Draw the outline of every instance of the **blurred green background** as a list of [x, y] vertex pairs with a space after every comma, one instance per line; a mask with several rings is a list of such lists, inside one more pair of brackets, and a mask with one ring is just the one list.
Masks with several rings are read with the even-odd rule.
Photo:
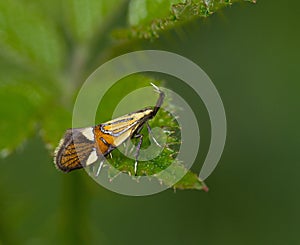
[[[117, 48], [107, 56], [107, 59], [123, 52], [144, 49], [161, 49], [177, 53], [190, 59], [200, 65], [212, 79], [223, 100], [227, 115], [228, 129], [226, 146], [221, 160], [215, 171], [206, 181], [210, 189], [209, 193], [188, 190], [175, 192], [171, 189], [156, 195], [144, 197], [129, 197], [110, 192], [97, 184], [83, 171], [76, 171], [66, 175], [56, 170], [39, 134], [33, 133], [29, 140], [14, 153], [0, 160], [0, 244], [186, 244], [300, 244], [299, 228], [300, 212], [299, 182], [300, 162], [300, 140], [299, 85], [300, 2], [288, 1], [260, 1], [256, 4], [236, 4], [220, 11], [205, 20], [201, 19], [162, 34], [160, 38], [152, 42], [146, 41], [139, 41]], [[8, 120], [1, 115], [1, 123]], [[8, 65], [3, 61], [1, 67]], [[61, 18], [53, 13], [53, 17]]]

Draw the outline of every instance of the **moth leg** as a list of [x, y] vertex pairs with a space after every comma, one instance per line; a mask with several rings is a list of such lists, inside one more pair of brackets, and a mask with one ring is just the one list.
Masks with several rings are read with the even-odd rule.
[[150, 135], [152, 139], [155, 143], [157, 146], [162, 147], [157, 141], [154, 136], [151, 129], [150, 125], [149, 125], [147, 121], [146, 123], [149, 134]]
[[105, 160], [101, 160], [101, 161], [98, 168], [95, 176], [98, 177], [99, 174], [102, 168], [104, 161]]
[[137, 174], [138, 158], [140, 151], [140, 150], [143, 140], [143, 136], [142, 134], [138, 134], [133, 137], [138, 138], [139, 138], [139, 140], [136, 150], [135, 157], [135, 159], [134, 172], [136, 176]]

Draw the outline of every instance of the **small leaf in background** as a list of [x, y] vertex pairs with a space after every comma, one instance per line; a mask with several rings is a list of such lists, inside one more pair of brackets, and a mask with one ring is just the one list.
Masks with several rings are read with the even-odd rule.
[[215, 0], [171, 0], [167, 1], [157, 0], [153, 1], [149, 0], [131, 0], [130, 2], [128, 14], [129, 29], [114, 31], [114, 37], [121, 39], [142, 38], [149, 39], [158, 38], [160, 32], [174, 27], [192, 19], [198, 17], [206, 17], [212, 14], [216, 11], [224, 7], [229, 6], [234, 2], [241, 2], [246, 1], [255, 3], [255, 0], [221, 0], [223, 1]]
[[176, 3], [184, 2], [181, 0], [167, 0], [169, 1], [161, 0], [131, 0], [129, 5], [128, 16], [128, 21], [130, 26], [134, 26], [144, 24], [148, 24], [154, 19], [159, 18], [163, 18], [169, 15], [171, 6]]

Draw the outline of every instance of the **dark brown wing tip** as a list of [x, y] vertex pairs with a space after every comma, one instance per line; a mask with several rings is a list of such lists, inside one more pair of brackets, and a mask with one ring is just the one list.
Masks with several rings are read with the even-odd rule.
[[65, 140], [65, 137], [63, 137], [60, 141], [54, 152], [54, 164], [56, 168], [57, 169], [63, 172], [67, 172], [66, 173], [70, 171], [68, 168], [64, 167], [61, 163], [61, 156]]
[[68, 145], [70, 145], [72, 142], [72, 129], [68, 129], [65, 134], [64, 136], [60, 141], [54, 152], [54, 164], [56, 168], [57, 169], [63, 172], [67, 173], [73, 170], [78, 169], [83, 167], [79, 164], [74, 167], [67, 166], [63, 164], [62, 165], [62, 160], [64, 152], [64, 151]]

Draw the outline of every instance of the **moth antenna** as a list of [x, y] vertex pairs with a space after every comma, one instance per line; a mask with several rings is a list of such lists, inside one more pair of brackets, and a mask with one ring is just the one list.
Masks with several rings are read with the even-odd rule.
[[158, 89], [160, 88], [158, 87], [152, 83], [150, 83], [154, 88], [155, 91], [159, 93], [159, 97], [153, 110], [152, 117], [154, 117], [157, 113], [161, 106], [164, 100], [165, 94], [162, 90]]

